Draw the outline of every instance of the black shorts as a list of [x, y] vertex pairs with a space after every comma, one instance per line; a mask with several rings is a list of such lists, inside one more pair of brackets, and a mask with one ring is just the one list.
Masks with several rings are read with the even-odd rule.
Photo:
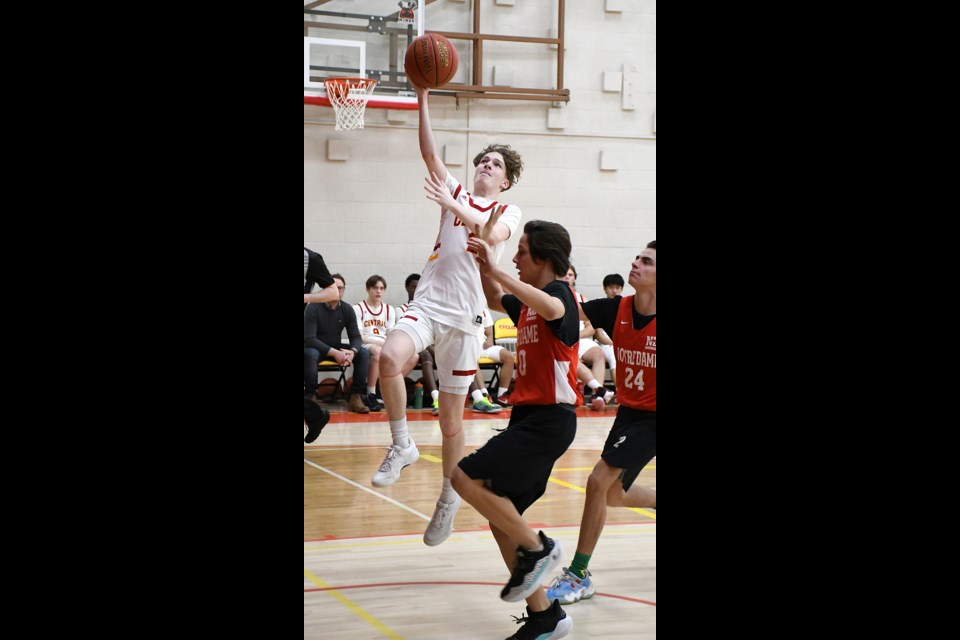
[[638, 410], [620, 405], [616, 418], [604, 446], [601, 458], [615, 468], [622, 469], [621, 479], [624, 491], [628, 491], [646, 464], [656, 456], [656, 412]]
[[521, 515], [544, 494], [555, 462], [562, 456], [573, 442], [576, 432], [576, 413], [572, 405], [548, 405], [544, 406], [518, 406], [513, 408], [507, 429], [489, 440], [485, 445], [459, 462], [459, 467], [471, 479], [485, 481], [485, 485], [497, 495], [509, 498]]

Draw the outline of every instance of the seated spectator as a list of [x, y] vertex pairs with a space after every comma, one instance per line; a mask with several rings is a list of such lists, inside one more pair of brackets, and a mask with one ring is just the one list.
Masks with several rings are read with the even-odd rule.
[[[612, 340], [602, 328], [596, 328], [594, 337], [600, 345], [606, 360], [607, 365], [611, 371], [611, 379], [616, 381], [616, 360]], [[603, 288], [607, 299], [612, 299], [622, 294], [624, 283], [623, 277], [618, 274], [608, 274], [603, 280]]]
[[[422, 383], [424, 387], [425, 398], [429, 397], [427, 403], [432, 405], [435, 415], [438, 413], [438, 404], [439, 392], [435, 376], [435, 359], [432, 345], [415, 356], [409, 370], [405, 370], [405, 375], [419, 362], [421, 366]], [[409, 301], [396, 307], [398, 319], [404, 315], [413, 299], [420, 280], [420, 274], [414, 273], [408, 276], [405, 281], [405, 288]]]
[[[578, 379], [585, 384], [584, 399], [587, 395], [586, 388], [609, 404], [614, 398], [614, 392], [604, 388], [601, 381], [605, 380], [606, 362], [603, 352], [599, 344], [591, 338], [596, 332], [588, 320], [581, 314], [579, 353], [581, 363], [578, 367]], [[563, 280], [567, 282], [573, 291], [578, 303], [584, 302], [583, 296], [576, 291], [576, 285], [577, 273], [575, 267], [571, 264]]]
[[[363, 349], [355, 313], [352, 307], [342, 303], [346, 282], [341, 274], [332, 274], [339, 296], [335, 301], [319, 304], [309, 304], [304, 314], [304, 398], [315, 398], [319, 383], [318, 362], [331, 359], [342, 366], [354, 366], [353, 383], [349, 392], [348, 407], [350, 411], [365, 414], [372, 410], [363, 401], [369, 366], [369, 352]], [[342, 331], [347, 330], [349, 344], [342, 343]]]
[[377, 393], [376, 389], [379, 378], [379, 363], [380, 353], [388, 332], [393, 328], [397, 319], [396, 311], [388, 304], [384, 303], [382, 299], [387, 287], [385, 279], [378, 275], [373, 275], [366, 282], [367, 299], [354, 306], [362, 342], [362, 348], [370, 353], [370, 363], [366, 392], [366, 404], [371, 407], [383, 405], [383, 400]]
[[[494, 337], [492, 316], [489, 311], [485, 309], [484, 324], [485, 339], [481, 347], [480, 359], [487, 358], [501, 365], [499, 372], [499, 386], [493, 402], [504, 407], [509, 405], [507, 394], [513, 377], [516, 355], [509, 350], [495, 343]], [[486, 392], [485, 385], [481, 385]]]

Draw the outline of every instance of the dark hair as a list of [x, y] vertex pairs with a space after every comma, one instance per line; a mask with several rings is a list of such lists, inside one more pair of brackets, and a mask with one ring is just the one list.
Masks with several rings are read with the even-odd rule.
[[417, 273], [413, 273], [406, 277], [404, 288], [409, 287], [409, 286], [413, 280], [417, 280], [421, 279], [421, 275]]
[[605, 276], [602, 283], [604, 288], [615, 285], [622, 288], [624, 285], [624, 280], [621, 275], [617, 274], [610, 274]]
[[657, 245], [656, 247], [657, 242], [656, 240], [649, 242], [646, 248], [652, 249], [655, 250], [657, 249]]
[[366, 289], [374, 288], [378, 282], [383, 282], [385, 290], [387, 285], [387, 284], [384, 278], [378, 275], [373, 275], [368, 278], [365, 285]]
[[536, 220], [525, 223], [524, 232], [526, 234], [531, 256], [534, 260], [551, 262], [555, 273], [561, 277], [566, 274], [570, 266], [570, 255], [572, 251], [572, 245], [569, 234], [564, 227], [556, 223]]
[[[574, 265], [572, 263], [568, 265], [568, 267], [567, 271], [572, 270], [574, 274], [575, 279], [579, 278], [578, 277], [578, 273]], [[561, 275], [566, 275], [566, 271]]]
[[508, 190], [519, 181], [520, 175], [523, 169], [523, 163], [520, 155], [508, 145], [498, 145], [494, 144], [487, 147], [476, 156], [473, 163], [476, 168], [488, 153], [497, 152], [502, 156], [504, 160], [507, 178], [510, 184], [504, 191]]
[[335, 279], [340, 279], [346, 286], [346, 281], [344, 277], [340, 274], [338, 273], [334, 273], [331, 277]]

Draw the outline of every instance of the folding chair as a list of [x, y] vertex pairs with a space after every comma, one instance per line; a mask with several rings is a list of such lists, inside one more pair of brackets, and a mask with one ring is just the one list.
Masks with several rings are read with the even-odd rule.
[[[326, 360], [318, 363], [318, 372], [335, 372], [339, 371], [339, 377], [331, 395], [321, 397], [327, 402], [334, 402], [339, 394], [345, 400], [347, 400], [346, 377], [347, 366], [342, 366], [334, 360]], [[320, 390], [321, 388], [321, 394], [325, 390], [321, 380]]]
[[[512, 352], [516, 352], [517, 329], [512, 320], [508, 317], [504, 317], [495, 321], [493, 328], [494, 344], [503, 347]], [[486, 358], [481, 358], [478, 363], [480, 370], [492, 369], [494, 372], [487, 387], [491, 396], [495, 398], [500, 384], [499, 375], [501, 364]]]

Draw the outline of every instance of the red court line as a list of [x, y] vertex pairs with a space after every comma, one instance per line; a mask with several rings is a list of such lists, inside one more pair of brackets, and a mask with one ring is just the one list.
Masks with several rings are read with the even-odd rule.
[[[305, 588], [303, 593], [333, 591], [339, 591], [355, 589], [364, 589], [383, 588], [401, 586], [489, 586], [500, 587], [502, 583], [482, 582], [450, 581], [420, 581], [416, 582], [403, 582], [356, 585], [335, 586], [322, 588]], [[602, 593], [598, 591], [595, 596], [607, 597], [652, 606], [657, 606], [655, 602], [648, 601], [619, 595]], [[547, 587], [543, 587], [545, 591]]]

